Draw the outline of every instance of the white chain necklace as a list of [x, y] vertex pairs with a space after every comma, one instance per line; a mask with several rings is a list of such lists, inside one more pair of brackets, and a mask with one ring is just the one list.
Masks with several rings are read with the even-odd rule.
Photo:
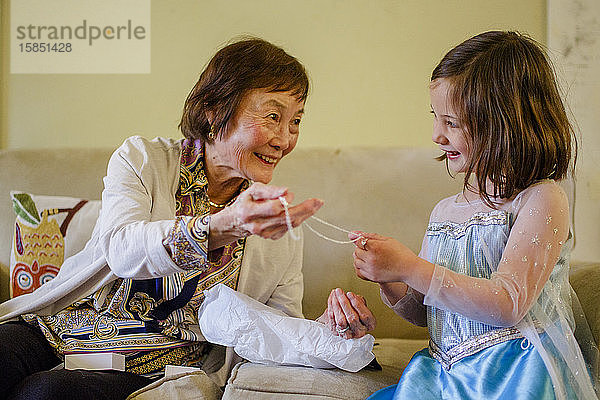
[[[277, 199], [279, 199], [284, 209], [286, 224], [291, 237], [295, 240], [298, 240], [299, 238], [295, 233], [291, 222], [291, 218], [289, 212], [289, 205], [286, 199], [282, 195]], [[314, 233], [318, 236], [328, 241], [338, 244], [346, 244], [353, 243], [357, 241], [362, 238], [359, 236], [352, 240], [348, 240], [344, 241], [331, 238], [319, 232], [312, 227], [306, 222], [303, 223]], [[351, 232], [312, 215], [311, 218], [320, 223], [338, 230], [345, 233], [351, 233]]]

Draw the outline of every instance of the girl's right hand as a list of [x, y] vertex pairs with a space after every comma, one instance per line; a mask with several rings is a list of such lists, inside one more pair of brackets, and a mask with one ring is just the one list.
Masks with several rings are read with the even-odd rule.
[[354, 243], [356, 247], [353, 254], [355, 272], [359, 278], [379, 283], [404, 281], [419, 258], [407, 247], [403, 244], [392, 238], [383, 236], [377, 234], [354, 231], [347, 236], [352, 240], [362, 237]]
[[[280, 239], [288, 230], [284, 209], [279, 197], [283, 196], [290, 205], [293, 200], [293, 194], [288, 192], [286, 188], [268, 185], [256, 182], [238, 196], [235, 202], [218, 213], [211, 215], [209, 245], [210, 250], [219, 248], [238, 239], [252, 235], [256, 235], [266, 239]], [[312, 198], [294, 206], [289, 206], [289, 213], [292, 226], [297, 227], [305, 220], [316, 213], [324, 203], [320, 200]]]

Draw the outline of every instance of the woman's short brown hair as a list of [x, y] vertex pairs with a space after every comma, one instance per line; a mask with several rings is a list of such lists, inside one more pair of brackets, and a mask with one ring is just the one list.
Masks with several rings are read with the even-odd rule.
[[213, 115], [212, 128], [218, 134], [225, 132], [236, 113], [245, 95], [252, 89], [265, 89], [269, 91], [290, 91], [300, 101], [304, 101], [308, 95], [309, 85], [308, 77], [302, 64], [279, 47], [259, 38], [246, 38], [225, 46], [214, 55], [186, 99], [182, 117], [179, 127], [186, 138], [200, 138], [209, 142], [208, 134], [212, 127], [207, 118], [210, 111]]
[[[464, 189], [468, 189], [470, 174], [476, 174], [480, 195], [488, 205], [492, 205], [491, 197], [510, 198], [536, 181], [547, 178], [557, 180], [565, 178], [571, 165], [574, 169], [577, 150], [577, 141], [560, 96], [553, 68], [542, 46], [532, 39], [516, 32], [490, 31], [475, 36], [458, 45], [447, 53], [433, 71], [431, 81], [445, 77], [450, 83], [449, 98], [465, 131], [471, 154], [464, 181]], [[493, 183], [493, 193], [486, 193], [487, 178]]]

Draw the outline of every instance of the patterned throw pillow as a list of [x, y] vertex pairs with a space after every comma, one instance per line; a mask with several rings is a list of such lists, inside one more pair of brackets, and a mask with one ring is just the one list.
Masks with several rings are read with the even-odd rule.
[[64, 260], [83, 249], [90, 237], [99, 214], [101, 202], [68, 197], [48, 196], [40, 196], [21, 192], [14, 191], [10, 193], [16, 215], [11, 253], [10, 268], [10, 282], [11, 298], [27, 293], [31, 293], [43, 284], [56, 276]]

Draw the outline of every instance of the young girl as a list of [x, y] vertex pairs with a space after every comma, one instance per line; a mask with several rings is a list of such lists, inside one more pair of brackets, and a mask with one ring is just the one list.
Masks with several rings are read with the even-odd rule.
[[465, 174], [463, 192], [438, 202], [432, 212], [419, 257], [402, 244], [390, 238], [362, 232], [351, 233], [351, 239], [361, 236], [354, 253], [354, 266], [358, 277], [379, 283], [383, 301], [398, 314], [417, 325], [429, 326], [430, 347], [415, 354], [397, 384], [375, 393], [369, 399], [597, 399], [582, 353], [573, 335], [574, 326], [568, 277], [571, 237], [567, 196], [557, 182], [565, 177], [576, 157], [576, 141], [559, 94], [551, 66], [544, 52], [534, 40], [516, 33], [495, 31], [481, 34], [467, 40], [448, 52], [432, 73], [430, 88], [432, 113], [434, 118], [433, 140], [440, 148], [449, 170]]

